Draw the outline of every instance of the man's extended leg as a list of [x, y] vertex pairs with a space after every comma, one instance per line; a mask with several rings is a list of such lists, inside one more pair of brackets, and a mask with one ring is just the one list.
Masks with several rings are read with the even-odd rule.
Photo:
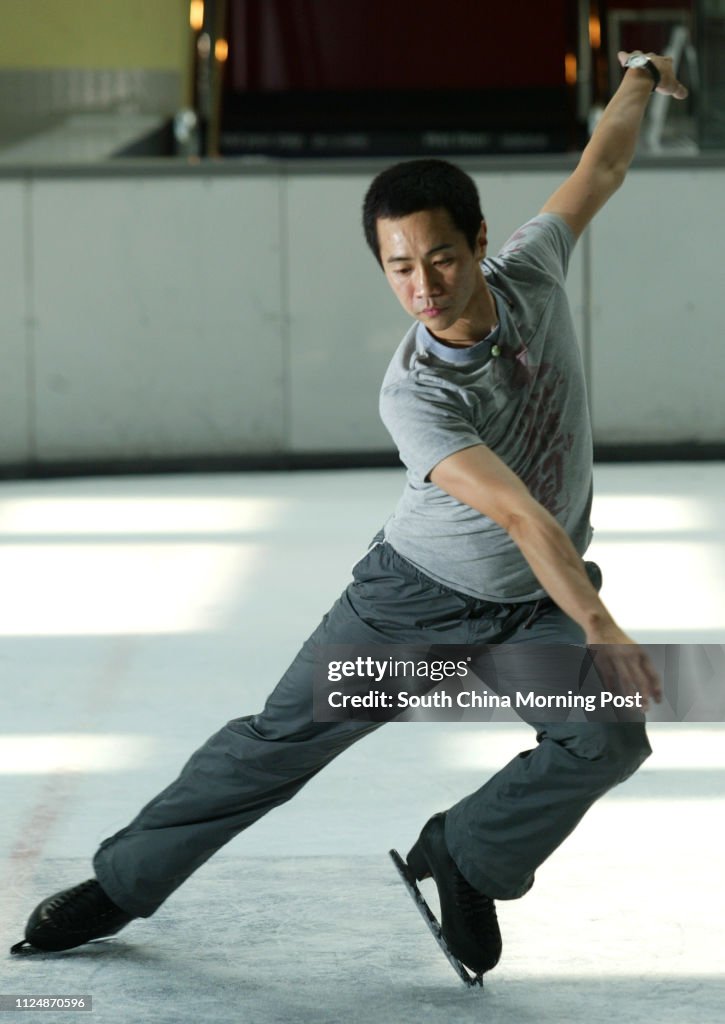
[[182, 882], [228, 841], [274, 807], [286, 801], [335, 756], [380, 723], [363, 722], [315, 723], [312, 718], [312, 677], [319, 644], [338, 641], [354, 626], [343, 595], [302, 649], [266, 703], [263, 713], [230, 721], [191, 756], [178, 778], [146, 805], [128, 826], [102, 843], [94, 858], [95, 877], [42, 901], [30, 916], [23, 941], [13, 946], [11, 952], [21, 953], [26, 945], [51, 952], [69, 949], [91, 940], [115, 934], [135, 917], [149, 917]]
[[271, 810], [290, 799], [333, 758], [381, 723], [348, 721], [332, 723], [314, 722], [312, 712], [314, 665], [322, 644], [356, 641], [355, 623], [343, 596], [306, 642], [269, 698], [261, 714], [234, 719], [209, 738], [191, 757], [176, 780], [147, 804], [127, 827], [103, 841], [93, 860], [96, 877], [113, 901], [135, 916], [150, 916], [161, 903], [218, 849]]

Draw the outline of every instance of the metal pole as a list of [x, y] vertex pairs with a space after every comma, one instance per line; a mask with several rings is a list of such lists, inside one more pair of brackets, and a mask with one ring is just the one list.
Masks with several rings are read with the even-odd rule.
[[592, 72], [592, 56], [589, 31], [590, 7], [590, 0], [578, 0], [578, 37], [577, 60], [577, 84], [576, 88], [577, 104], [577, 117], [580, 122], [587, 123], [589, 117], [591, 102]]
[[210, 125], [212, 114], [213, 92], [213, 75], [216, 26], [215, 10], [216, 0], [205, 0], [203, 26], [197, 41], [197, 107], [199, 122], [200, 156], [205, 157], [210, 155]]

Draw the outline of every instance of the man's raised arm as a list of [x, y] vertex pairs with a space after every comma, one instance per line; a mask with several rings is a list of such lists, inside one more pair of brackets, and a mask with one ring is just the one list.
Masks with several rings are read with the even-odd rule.
[[[645, 67], [628, 67], [619, 87], [604, 111], [588, 143], [574, 172], [552, 195], [540, 212], [558, 214], [566, 221], [578, 237], [592, 218], [622, 183], [634, 155], [643, 116], [655, 82], [652, 72]], [[671, 58], [647, 53], [646, 58], [650, 61], [660, 78], [655, 91], [683, 100], [689, 92], [674, 76]], [[617, 58], [624, 67], [628, 59], [639, 54], [620, 51]]]

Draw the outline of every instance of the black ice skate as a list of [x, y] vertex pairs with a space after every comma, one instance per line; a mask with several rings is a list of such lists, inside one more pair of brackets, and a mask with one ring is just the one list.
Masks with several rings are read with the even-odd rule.
[[[450, 856], [444, 840], [444, 814], [437, 814], [425, 825], [418, 840], [409, 853], [406, 864], [395, 850], [389, 851], [394, 863], [429, 928], [459, 976], [469, 986], [482, 985], [482, 975], [493, 968], [500, 958], [502, 946], [500, 932], [493, 900], [474, 889], [465, 879]], [[438, 922], [417, 886], [416, 882], [432, 875], [437, 885], [441, 907], [441, 923]], [[473, 972], [473, 977], [467, 972], [466, 966]]]
[[115, 934], [134, 919], [114, 904], [95, 879], [90, 879], [72, 888], [59, 892], [43, 901], [35, 908], [28, 921], [25, 932], [25, 939], [11, 947], [11, 953], [31, 952], [35, 950], [54, 952], [70, 949], [95, 939], [107, 937]]

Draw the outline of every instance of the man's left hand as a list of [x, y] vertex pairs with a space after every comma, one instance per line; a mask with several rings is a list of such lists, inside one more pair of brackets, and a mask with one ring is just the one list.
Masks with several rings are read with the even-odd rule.
[[608, 627], [591, 634], [587, 638], [587, 645], [594, 654], [594, 664], [605, 688], [614, 694], [626, 696], [641, 695], [641, 706], [644, 711], [649, 710], [651, 698], [658, 704], [662, 700], [662, 686], [660, 678], [647, 653], [618, 627], [613, 624]]
[[618, 51], [618, 60], [623, 67], [630, 57], [636, 55], [644, 55], [655, 65], [661, 76], [660, 81], [656, 89], [657, 92], [671, 96], [676, 99], [685, 99], [688, 95], [688, 90], [674, 75], [672, 57], [659, 55], [652, 53], [642, 54], [642, 51], [635, 50], [630, 52]]

